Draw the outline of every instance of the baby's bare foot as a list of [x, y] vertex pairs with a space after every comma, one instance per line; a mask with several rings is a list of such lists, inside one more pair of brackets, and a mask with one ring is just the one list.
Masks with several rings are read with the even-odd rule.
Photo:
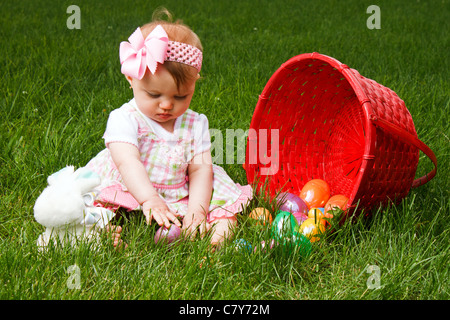
[[121, 240], [122, 227], [118, 226], [111, 225], [107, 225], [106, 228], [106, 230], [110, 239], [113, 240], [113, 245], [116, 249], [120, 249], [124, 248], [124, 250], [127, 246], [127, 244], [123, 242], [122, 238]]

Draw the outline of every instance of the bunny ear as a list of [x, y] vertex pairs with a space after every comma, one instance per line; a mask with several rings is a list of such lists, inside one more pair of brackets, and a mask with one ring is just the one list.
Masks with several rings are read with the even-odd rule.
[[76, 170], [74, 174], [75, 176], [75, 182], [80, 189], [82, 195], [83, 194], [93, 190], [94, 188], [100, 184], [101, 180], [100, 176], [96, 173], [84, 167], [77, 170]]
[[51, 185], [58, 181], [59, 180], [61, 180], [70, 176], [74, 173], [74, 166], [66, 166], [66, 167], [50, 175], [47, 179], [48, 184]]
[[99, 178], [99, 175], [93, 171], [85, 167], [84, 167], [77, 169], [75, 172], [75, 179], [84, 179]]

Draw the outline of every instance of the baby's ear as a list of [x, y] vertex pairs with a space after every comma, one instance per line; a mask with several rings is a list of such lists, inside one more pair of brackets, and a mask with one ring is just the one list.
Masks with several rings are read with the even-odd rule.
[[133, 78], [129, 76], [125, 76], [130, 85], [130, 89], [132, 86], [132, 82]]

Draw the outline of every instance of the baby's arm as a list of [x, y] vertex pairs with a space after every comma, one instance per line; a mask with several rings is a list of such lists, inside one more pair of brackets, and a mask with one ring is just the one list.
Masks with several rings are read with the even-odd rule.
[[200, 231], [201, 233], [205, 231], [206, 221], [206, 216], [208, 213], [211, 199], [213, 182], [213, 175], [211, 154], [209, 150], [195, 156], [188, 167], [189, 183], [189, 196], [188, 211], [183, 220], [183, 230], [187, 232], [188, 235], [195, 236], [198, 227], [200, 226]]
[[151, 223], [153, 217], [159, 225], [164, 225], [170, 228], [170, 220], [179, 226], [181, 225], [176, 216], [167, 206], [165, 202], [161, 199], [148, 178], [147, 172], [140, 159], [140, 153], [136, 146], [128, 143], [116, 142], [112, 142], [107, 145], [113, 160], [121, 175], [125, 185], [133, 196], [142, 206], [144, 214], [147, 219], [147, 223]]

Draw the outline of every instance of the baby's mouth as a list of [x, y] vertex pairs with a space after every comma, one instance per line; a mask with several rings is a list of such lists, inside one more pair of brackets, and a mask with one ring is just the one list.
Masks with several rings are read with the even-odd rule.
[[162, 120], [166, 120], [170, 118], [171, 118], [171, 114], [169, 113], [161, 113], [156, 115]]

